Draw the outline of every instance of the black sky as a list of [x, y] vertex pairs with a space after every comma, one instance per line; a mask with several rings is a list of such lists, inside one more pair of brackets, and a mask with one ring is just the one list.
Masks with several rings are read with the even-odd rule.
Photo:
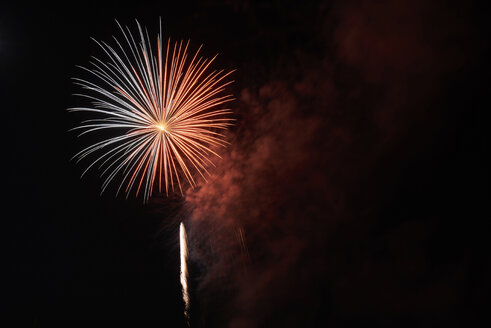
[[[310, 326], [355, 327], [368, 324], [380, 326], [478, 326], [484, 323], [484, 305], [489, 293], [490, 257], [485, 250], [488, 243], [489, 189], [488, 159], [489, 55], [485, 30], [487, 17], [478, 2], [355, 2], [315, 2], [300, 5], [292, 0], [254, 3], [249, 1], [206, 1], [198, 3], [156, 1], [131, 4], [93, 2], [38, 4], [1, 3], [0, 9], [0, 70], [3, 119], [3, 155], [4, 169], [2, 225], [2, 318], [8, 321], [7, 327], [180, 327], [184, 325], [180, 295], [177, 240], [178, 222], [186, 212], [195, 237], [194, 327]], [[139, 199], [99, 195], [100, 182], [95, 172], [79, 179], [84, 167], [69, 160], [83, 145], [69, 129], [77, 125], [79, 118], [65, 110], [81, 101], [70, 94], [77, 92], [70, 79], [79, 73], [75, 65], [86, 65], [92, 55], [102, 55], [90, 38], [109, 41], [117, 32], [116, 20], [133, 28], [135, 18], [155, 33], [161, 16], [165, 35], [175, 40], [188, 38], [196, 48], [203, 43], [206, 57], [219, 53], [216, 68], [237, 69], [231, 91], [237, 97], [234, 109], [239, 120], [231, 135], [232, 145], [217, 170], [224, 174], [187, 198], [174, 197], [142, 205]], [[246, 230], [251, 254], [250, 274], [245, 279], [238, 268], [220, 261], [236, 254], [230, 250], [218, 251], [208, 258], [203, 249], [220, 240], [225, 249], [228, 245], [229, 214]], [[209, 224], [192, 221], [209, 215]], [[239, 177], [233, 183], [223, 178], [235, 174]], [[210, 204], [205, 214], [198, 207]], [[216, 275], [217, 270], [228, 274], [222, 278]], [[240, 191], [236, 202], [233, 186]]]

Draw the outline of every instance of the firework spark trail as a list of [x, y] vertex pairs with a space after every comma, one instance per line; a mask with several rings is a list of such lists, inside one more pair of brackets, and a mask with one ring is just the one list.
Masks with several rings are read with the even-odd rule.
[[180, 261], [181, 265], [180, 274], [180, 281], [182, 286], [182, 290], [184, 305], [184, 313], [186, 320], [189, 326], [189, 314], [190, 300], [188, 290], [188, 282], [187, 284], [188, 275], [187, 264], [188, 252], [186, 234], [185, 228], [183, 223], [181, 221], [180, 226]]
[[95, 41], [105, 53], [106, 61], [93, 57], [90, 68], [80, 67], [89, 73], [97, 83], [75, 77], [75, 81], [85, 92], [78, 95], [91, 101], [92, 106], [69, 108], [73, 112], [87, 112], [96, 117], [85, 121], [73, 130], [82, 129], [82, 135], [103, 130], [115, 133], [112, 137], [105, 136], [102, 140], [87, 147], [74, 156], [79, 161], [90, 156], [96, 156], [81, 176], [94, 166], [98, 166], [104, 179], [102, 193], [118, 174], [123, 177], [117, 193], [124, 189], [128, 196], [131, 189], [136, 189], [136, 196], [142, 188], [144, 201], [148, 201], [155, 184], [160, 191], [164, 188], [167, 195], [177, 185], [182, 194], [185, 181], [193, 188], [197, 182], [192, 172], [196, 172], [206, 181], [207, 167], [214, 164], [209, 157], [214, 156], [220, 157], [212, 148], [226, 145], [223, 133], [232, 123], [231, 110], [224, 108], [224, 104], [232, 100], [232, 95], [221, 95], [232, 81], [225, 81], [231, 72], [217, 71], [207, 72], [216, 55], [210, 60], [199, 57], [201, 46], [193, 56], [188, 53], [189, 43], [167, 41], [166, 45], [162, 43], [162, 25], [156, 39], [156, 48], [152, 48], [148, 33], [137, 21], [138, 37], [134, 37], [130, 30], [118, 24], [125, 41], [121, 43], [114, 37], [117, 46], [111, 46], [104, 42]]
[[244, 230], [241, 226], [236, 229], [236, 237], [238, 241], [240, 246], [242, 263], [243, 271], [246, 275], [248, 272], [248, 264], [250, 264], [251, 260], [250, 254], [246, 243], [245, 235]]

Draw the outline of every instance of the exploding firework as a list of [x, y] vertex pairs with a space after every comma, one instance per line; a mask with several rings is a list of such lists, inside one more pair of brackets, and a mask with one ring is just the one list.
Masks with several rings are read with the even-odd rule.
[[146, 202], [157, 185], [160, 193], [164, 188], [166, 194], [178, 187], [183, 194], [183, 184], [188, 183], [192, 188], [197, 183], [194, 171], [206, 180], [207, 168], [214, 163], [209, 158], [218, 155], [215, 148], [226, 145], [223, 133], [232, 123], [231, 110], [224, 107], [233, 97], [224, 93], [226, 86], [234, 81], [226, 81], [231, 72], [226, 73], [222, 70], [209, 72], [209, 68], [216, 56], [209, 60], [199, 56], [201, 46], [193, 56], [188, 53], [189, 43], [167, 41], [166, 46], [162, 44], [162, 26], [156, 40], [156, 49], [152, 48], [148, 32], [137, 22], [138, 34], [135, 38], [130, 30], [118, 24], [124, 39], [122, 43], [115, 38], [116, 45], [113, 47], [104, 42], [95, 41], [105, 53], [106, 61], [94, 57], [90, 68], [80, 67], [91, 74], [94, 82], [78, 78], [74, 79], [75, 83], [82, 87], [85, 93], [77, 95], [91, 100], [91, 106], [70, 108], [71, 112], [87, 112], [96, 117], [82, 122], [75, 130], [82, 130], [80, 135], [103, 131], [113, 134], [102, 136], [102, 140], [90, 145], [74, 156], [79, 161], [87, 157], [95, 156], [82, 175], [94, 166], [98, 166], [104, 179], [101, 193], [119, 175], [123, 176], [116, 193], [123, 189], [128, 195], [131, 190], [136, 189], [136, 196], [143, 188], [143, 198]]
[[184, 304], [184, 315], [189, 324], [189, 314], [190, 300], [188, 290], [188, 282], [187, 284], [188, 277], [187, 262], [188, 252], [186, 234], [185, 228], [182, 222], [180, 224], [180, 260], [181, 264], [180, 275], [180, 280], [182, 288], [182, 292]]

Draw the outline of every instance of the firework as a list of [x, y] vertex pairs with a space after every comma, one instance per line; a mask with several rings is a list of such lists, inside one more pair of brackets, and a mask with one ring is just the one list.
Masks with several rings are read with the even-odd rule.
[[188, 285], [187, 281], [188, 277], [187, 262], [188, 252], [186, 234], [185, 228], [182, 222], [180, 224], [180, 260], [181, 264], [180, 275], [180, 280], [182, 288], [182, 292], [184, 304], [184, 314], [187, 321], [189, 320], [189, 314], [190, 300], [188, 290]]
[[210, 60], [199, 57], [200, 47], [194, 55], [189, 55], [189, 41], [162, 44], [162, 25], [156, 39], [156, 48], [152, 48], [148, 32], [137, 21], [138, 33], [136, 38], [128, 28], [123, 28], [118, 22], [124, 41], [120, 42], [114, 37], [115, 47], [94, 40], [104, 52], [106, 60], [92, 59], [90, 68], [80, 67], [89, 73], [93, 81], [77, 78], [73, 80], [85, 91], [78, 95], [90, 100], [92, 106], [69, 108], [73, 112], [87, 112], [94, 116], [74, 129], [83, 131], [79, 134], [102, 132], [101, 140], [87, 147], [74, 156], [78, 161], [92, 156], [92, 161], [81, 175], [97, 165], [103, 178], [102, 193], [118, 174], [122, 177], [117, 193], [124, 189], [127, 195], [135, 188], [137, 196], [143, 189], [143, 198], [146, 202], [157, 185], [160, 193], [164, 188], [166, 194], [178, 187], [182, 194], [185, 182], [192, 187], [196, 185], [195, 171], [204, 179], [209, 175], [207, 168], [213, 164], [209, 157], [218, 156], [215, 148], [226, 145], [223, 133], [232, 124], [231, 111], [224, 105], [232, 99], [231, 95], [223, 94], [227, 85], [234, 81], [226, 81], [231, 72], [226, 73], [222, 70], [209, 72], [210, 65], [216, 57]]

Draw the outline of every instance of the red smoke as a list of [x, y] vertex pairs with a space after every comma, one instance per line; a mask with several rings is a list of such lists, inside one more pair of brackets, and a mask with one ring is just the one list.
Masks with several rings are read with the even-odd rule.
[[[457, 28], [464, 23], [455, 13], [441, 5], [410, 1], [363, 2], [337, 5], [325, 20], [340, 22], [334, 29], [329, 25], [319, 27], [327, 41], [320, 60], [301, 52], [292, 59], [288, 71], [274, 75], [259, 86], [250, 86], [242, 90], [235, 105], [240, 117], [232, 144], [207, 183], [185, 196], [192, 210], [190, 231], [191, 259], [204, 269], [199, 288], [205, 320], [215, 326], [238, 327], [276, 326], [280, 327], [321, 326], [326, 322], [336, 323], [348, 308], [363, 316], [366, 301], [374, 312], [387, 306], [398, 315], [403, 315], [409, 306], [423, 302], [425, 311], [439, 311], [455, 298], [448, 289], [422, 286], [416, 291], [398, 287], [406, 265], [423, 265], [417, 253], [394, 274], [391, 267], [375, 266], [375, 250], [363, 250], [374, 214], [380, 210], [380, 193], [385, 193], [407, 159], [431, 143], [432, 126], [443, 110], [433, 106], [445, 84], [445, 76], [462, 65], [467, 51], [458, 42], [466, 43], [466, 32]], [[239, 228], [244, 228], [248, 254], [242, 250], [236, 233]], [[398, 306], [389, 302], [393, 295], [406, 300]], [[409, 235], [394, 231], [391, 238], [404, 239]], [[437, 297], [437, 293], [450, 293], [444, 303]], [[423, 243], [424, 235], [414, 237]], [[432, 303], [421, 300], [425, 294]], [[410, 224], [406, 231], [417, 229]], [[363, 255], [372, 261], [362, 260]], [[410, 147], [405, 141], [410, 137]]]

